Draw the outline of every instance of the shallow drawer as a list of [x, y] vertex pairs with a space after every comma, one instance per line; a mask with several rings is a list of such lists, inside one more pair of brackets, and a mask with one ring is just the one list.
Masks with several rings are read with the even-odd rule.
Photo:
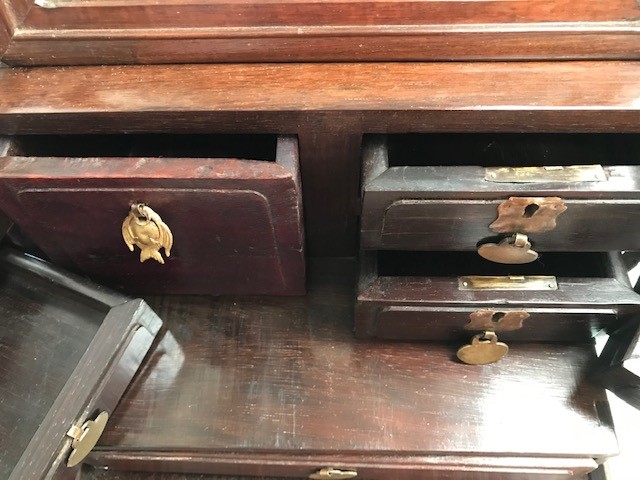
[[56, 263], [128, 292], [143, 293], [215, 294], [302, 294], [304, 290], [304, 265], [302, 211], [298, 164], [297, 140], [293, 137], [260, 136], [166, 135], [115, 135], [111, 136], [38, 136], [7, 139], [0, 161], [0, 201], [3, 209], [20, 228], [23, 234]]
[[640, 249], [640, 149], [640, 135], [492, 134], [429, 135], [398, 135], [386, 137], [370, 137], [365, 144], [363, 185], [362, 244], [365, 249], [434, 250], [474, 250], [483, 243], [498, 243], [516, 233], [526, 235], [535, 251], [608, 251]]
[[408, 340], [464, 341], [483, 331], [493, 331], [504, 341], [549, 341], [576, 342], [588, 340], [596, 333], [605, 328], [614, 328], [629, 314], [640, 309], [640, 297], [630, 287], [618, 254], [594, 253], [547, 253], [544, 260], [524, 265], [502, 265], [490, 262], [471, 252], [404, 252], [382, 251], [365, 253], [362, 259], [360, 284], [356, 310], [356, 332], [359, 337]]

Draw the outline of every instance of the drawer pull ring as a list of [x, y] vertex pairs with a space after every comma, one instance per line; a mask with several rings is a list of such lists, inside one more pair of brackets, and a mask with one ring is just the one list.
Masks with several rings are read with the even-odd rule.
[[508, 353], [509, 349], [508, 345], [502, 342], [499, 342], [496, 333], [492, 331], [486, 331], [473, 337], [471, 343], [463, 346], [457, 352], [457, 356], [460, 361], [466, 364], [475, 365], [483, 365], [493, 363], [503, 358]]
[[479, 246], [477, 250], [478, 254], [484, 258], [495, 263], [508, 264], [523, 264], [535, 261], [538, 257], [538, 253], [531, 249], [531, 244], [528, 239], [527, 235], [517, 233], [504, 239], [498, 243], [486, 243]]
[[310, 479], [319, 480], [344, 480], [353, 478], [357, 477], [357, 472], [352, 470], [343, 470], [332, 468], [323, 468], [314, 473], [308, 476]]
[[134, 245], [138, 246], [141, 250], [140, 257], [140, 262], [144, 262], [148, 259], [152, 258], [162, 264], [166, 263], [160, 253], [160, 249], [164, 248], [166, 257], [170, 257], [170, 252], [173, 245], [173, 236], [171, 231], [158, 214], [145, 204], [141, 203], [136, 203], [131, 205], [130, 211], [122, 225], [122, 236], [130, 251], [134, 252]]

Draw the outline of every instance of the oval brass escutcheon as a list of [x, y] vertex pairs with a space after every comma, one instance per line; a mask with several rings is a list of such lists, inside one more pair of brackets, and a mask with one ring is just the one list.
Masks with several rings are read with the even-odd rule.
[[477, 249], [478, 254], [484, 258], [495, 263], [508, 264], [521, 264], [530, 263], [538, 259], [538, 253], [531, 249], [531, 244], [526, 235], [518, 233], [504, 239], [498, 243], [487, 243], [480, 245]]
[[72, 467], [77, 465], [84, 460], [97, 443], [100, 437], [103, 432], [109, 417], [108, 412], [102, 412], [93, 420], [89, 420], [84, 423], [82, 427], [72, 426], [66, 434], [73, 439], [71, 445], [72, 451], [67, 461], [67, 466]]
[[483, 365], [493, 363], [503, 358], [508, 353], [509, 349], [507, 344], [498, 341], [497, 335], [493, 332], [487, 331], [474, 336], [470, 344], [462, 346], [457, 352], [457, 357], [461, 362], [472, 365]]
[[329, 479], [334, 480], [345, 480], [357, 477], [357, 472], [353, 470], [344, 470], [332, 468], [323, 468], [309, 475], [309, 479], [320, 480], [325, 480]]

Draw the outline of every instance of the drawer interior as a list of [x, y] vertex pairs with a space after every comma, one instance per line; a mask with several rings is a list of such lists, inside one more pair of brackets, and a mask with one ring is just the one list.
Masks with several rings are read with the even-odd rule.
[[591, 164], [612, 165], [640, 165], [640, 134], [620, 134], [598, 133], [579, 134], [501, 133], [438, 133], [436, 134], [400, 134], [388, 136], [388, 166], [512, 166], [587, 165]]
[[150, 157], [154, 158], [171, 157], [180, 158], [184, 157], [195, 158], [232, 158], [274, 162], [276, 158], [277, 135], [248, 135], [160, 134], [113, 134], [111, 135], [28, 135], [12, 137], [6, 156], [44, 157]]
[[388, 277], [403, 276], [447, 277], [469, 275], [489, 275], [493, 276], [524, 275], [549, 275], [560, 277], [608, 278], [614, 276], [607, 260], [607, 254], [599, 252], [546, 252], [536, 261], [528, 264], [518, 265], [497, 264], [484, 259], [475, 252], [425, 251], [378, 251], [377, 256], [378, 275]]

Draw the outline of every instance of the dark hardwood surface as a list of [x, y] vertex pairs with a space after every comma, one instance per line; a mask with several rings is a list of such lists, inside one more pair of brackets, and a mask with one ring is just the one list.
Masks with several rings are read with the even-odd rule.
[[344, 0], [317, 2], [307, 0], [206, 2], [191, 0], [172, 1], [2, 0], [3, 15], [0, 19], [6, 30], [0, 42], [0, 58], [9, 63], [26, 65], [43, 64], [151, 63], [210, 62], [454, 60], [503, 59], [591, 59], [638, 58], [638, 4], [633, 0], [513, 0], [470, 2], [455, 0], [444, 2], [434, 1]]
[[311, 256], [355, 256], [357, 217], [359, 206], [360, 138], [365, 133], [450, 131], [561, 131], [565, 132], [640, 131], [640, 64], [629, 62], [535, 62], [527, 63], [438, 63], [206, 65], [0, 69], [0, 134], [129, 132], [280, 133], [299, 134], [308, 250]]
[[482, 367], [465, 366], [453, 360], [455, 345], [361, 341], [353, 338], [354, 263], [348, 260], [312, 262], [309, 294], [303, 298], [242, 298], [167, 297], [148, 299], [167, 325], [164, 333], [114, 414], [91, 461], [115, 469], [213, 473], [303, 476], [333, 460], [339, 465], [358, 464], [374, 479], [403, 469], [433, 475], [446, 463], [457, 473], [441, 478], [465, 478], [463, 471], [492, 471], [502, 464], [506, 478], [535, 465], [552, 478], [568, 476], [568, 471], [586, 473], [594, 457], [604, 458], [616, 452], [615, 438], [608, 422], [603, 391], [586, 383], [583, 376], [594, 357], [592, 345], [523, 345], [498, 364]]

